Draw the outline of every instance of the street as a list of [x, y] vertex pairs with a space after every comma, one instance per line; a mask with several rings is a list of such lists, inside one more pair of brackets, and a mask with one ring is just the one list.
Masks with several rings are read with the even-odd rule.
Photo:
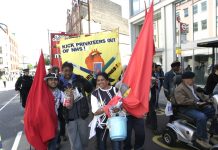
[[[12, 89], [13, 87], [11, 86], [4, 90], [0, 90], [0, 136], [2, 141], [0, 143], [0, 147], [2, 143], [2, 148], [5, 150], [29, 150], [30, 146], [27, 141], [25, 137], [23, 126], [23, 115], [24, 111], [20, 103], [20, 98], [18, 93]], [[145, 149], [150, 150], [158, 150], [171, 149], [175, 149], [175, 148], [170, 148], [163, 144], [161, 140], [161, 136], [153, 136], [152, 132], [147, 128], [146, 127]], [[165, 125], [169, 119], [165, 117], [163, 109], [162, 111], [158, 112], [158, 123], [160, 130], [164, 129]], [[96, 150], [95, 142], [94, 138], [89, 141], [89, 145], [88, 150]], [[70, 146], [68, 141], [61, 143], [61, 150], [69, 150]], [[164, 104], [164, 101], [162, 101], [163, 97], [163, 93], [161, 93], [161, 99], [160, 103]], [[178, 146], [180, 147], [184, 147], [183, 145], [179, 144]], [[108, 145], [110, 148], [110, 143], [108, 139]], [[180, 148], [176, 148], [178, 150], [185, 150]], [[187, 150], [187, 146], [185, 149]]]

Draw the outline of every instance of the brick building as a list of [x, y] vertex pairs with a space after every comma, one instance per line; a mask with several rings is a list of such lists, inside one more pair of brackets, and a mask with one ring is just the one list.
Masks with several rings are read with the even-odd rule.
[[119, 5], [109, 0], [89, 0], [89, 4], [87, 0], [72, 0], [72, 9], [67, 11], [67, 18], [66, 29], [67, 33], [76, 34], [86, 34], [99, 32], [104, 31], [111, 31], [111, 30], [119, 28], [119, 40], [121, 59], [123, 64], [127, 64], [131, 53], [130, 44], [130, 40], [128, 24], [128, 20], [122, 17], [122, 7]]

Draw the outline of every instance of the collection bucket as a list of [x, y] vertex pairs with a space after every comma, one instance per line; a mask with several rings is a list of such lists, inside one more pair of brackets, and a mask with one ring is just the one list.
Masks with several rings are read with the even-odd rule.
[[115, 117], [108, 118], [109, 136], [110, 135], [111, 140], [116, 141], [122, 141], [126, 139], [127, 135], [127, 118], [124, 116], [113, 116]]

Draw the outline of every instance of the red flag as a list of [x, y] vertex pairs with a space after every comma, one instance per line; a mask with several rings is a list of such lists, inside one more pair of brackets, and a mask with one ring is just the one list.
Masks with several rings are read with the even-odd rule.
[[[139, 118], [144, 116], [144, 114], [148, 112], [149, 108], [149, 99], [150, 85], [152, 73], [152, 69], [153, 57], [155, 49], [153, 38], [154, 33], [153, 32], [153, 1], [152, 3], [148, 13], [146, 14], [143, 26], [140, 33], [128, 65], [124, 75], [123, 83], [124, 83], [130, 87], [131, 89], [129, 94], [128, 97], [123, 99], [123, 106], [127, 111], [130, 114], [134, 116]], [[104, 110], [110, 117], [108, 109], [112, 106], [116, 104], [120, 98], [121, 97], [114, 97], [104, 109]]]
[[25, 132], [27, 139], [32, 146], [37, 150], [47, 150], [47, 145], [48, 141], [52, 139], [56, 136], [57, 126], [57, 116], [55, 112], [55, 106], [54, 97], [51, 91], [47, 86], [45, 81], [44, 80], [45, 74], [46, 76], [44, 57], [42, 52], [41, 54], [33, 83], [31, 88], [27, 99], [27, 103], [25, 108], [24, 121], [24, 126]]
[[154, 33], [153, 28], [153, 1], [148, 12], [145, 17], [144, 23], [140, 33], [137, 41], [135, 45], [134, 50], [130, 59], [129, 63], [125, 72], [123, 82], [131, 88], [130, 92], [128, 96], [128, 97], [123, 100], [123, 105], [127, 112], [136, 117], [140, 117], [144, 116], [144, 114], [148, 112], [149, 108], [149, 99], [150, 85], [152, 73], [152, 67], [154, 51], [154, 44], [153, 37]]
[[[123, 82], [131, 88], [130, 92], [127, 98], [122, 99], [123, 103], [123, 107], [127, 110], [128, 113], [134, 116], [139, 118], [142, 117], [148, 112], [149, 108], [149, 99], [150, 85], [152, 73], [152, 69], [153, 57], [155, 51], [155, 47], [153, 39], [153, 1], [152, 3], [148, 13], [146, 13], [146, 14], [143, 26], [140, 33], [133, 52], [126, 70], [124, 74], [124, 77]], [[115, 105], [121, 98], [122, 97], [116, 96], [104, 107], [105, 114], [106, 113], [110, 118], [109, 109], [110, 107]]]

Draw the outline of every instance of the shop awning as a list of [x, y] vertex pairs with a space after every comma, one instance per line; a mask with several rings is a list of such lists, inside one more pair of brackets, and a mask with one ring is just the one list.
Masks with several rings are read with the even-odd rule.
[[197, 46], [200, 47], [218, 47], [218, 40], [211, 40], [213, 41], [209, 41], [197, 43]]

